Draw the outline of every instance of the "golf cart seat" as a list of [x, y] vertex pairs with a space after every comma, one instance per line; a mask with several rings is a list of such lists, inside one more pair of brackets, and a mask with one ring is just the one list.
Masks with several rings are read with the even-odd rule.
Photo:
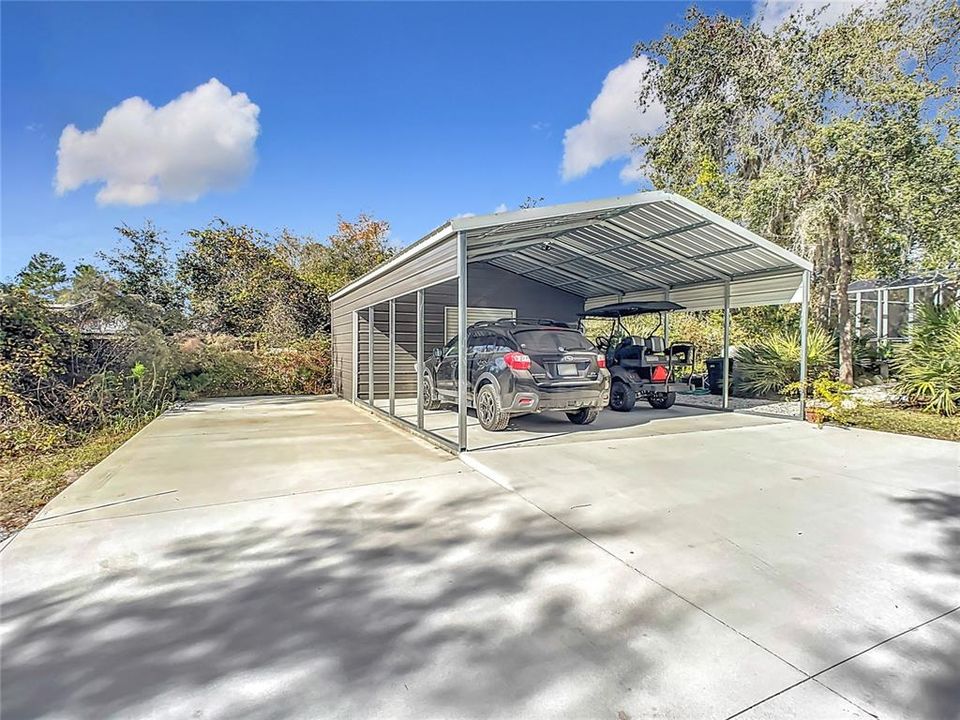
[[656, 354], [663, 354], [665, 351], [665, 344], [663, 336], [652, 336], [645, 338], [644, 345], [646, 352], [645, 354], [649, 353]]
[[641, 358], [645, 349], [644, 344], [644, 339], [637, 336], [626, 336], [619, 343], [614, 353], [614, 360], [616, 364], [627, 369], [636, 369], [640, 367], [642, 363]]
[[661, 364], [664, 358], [655, 356], [662, 356], [665, 352], [665, 346], [664, 339], [660, 336], [652, 336], [645, 338], [637, 336], [626, 336], [619, 344], [614, 354], [615, 363], [624, 368], [635, 370], [649, 365], [648, 359], [656, 360], [653, 364]]

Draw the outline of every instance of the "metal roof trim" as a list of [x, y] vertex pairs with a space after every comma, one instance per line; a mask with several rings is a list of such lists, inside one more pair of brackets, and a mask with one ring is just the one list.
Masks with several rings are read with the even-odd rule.
[[455, 234], [451, 227], [451, 223], [449, 221], [428, 235], [408, 246], [394, 257], [336, 291], [329, 296], [328, 300], [334, 300], [345, 295], [408, 261], [417, 255], [429, 249], [447, 239]]

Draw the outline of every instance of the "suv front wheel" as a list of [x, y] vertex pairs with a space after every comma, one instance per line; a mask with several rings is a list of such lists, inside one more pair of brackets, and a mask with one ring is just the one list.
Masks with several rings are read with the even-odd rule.
[[502, 431], [507, 427], [510, 418], [509, 414], [503, 411], [498, 393], [492, 384], [486, 384], [479, 389], [476, 395], [476, 411], [478, 419], [482, 428], [488, 431]]
[[436, 392], [432, 375], [428, 372], [424, 372], [422, 379], [422, 394], [423, 408], [426, 410], [438, 410], [441, 406], [440, 400]]

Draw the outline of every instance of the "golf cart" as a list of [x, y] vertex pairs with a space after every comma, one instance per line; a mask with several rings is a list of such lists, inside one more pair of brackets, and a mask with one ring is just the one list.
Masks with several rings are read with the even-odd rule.
[[[676, 391], [686, 389], [686, 383], [675, 382], [678, 369], [686, 369], [686, 376], [692, 374], [695, 362], [695, 349], [691, 343], [673, 343], [666, 348], [663, 336], [658, 333], [664, 325], [667, 312], [685, 309], [678, 304], [667, 301], [621, 303], [601, 306], [579, 314], [583, 318], [604, 318], [613, 320], [609, 333], [596, 339], [595, 344], [605, 356], [612, 382], [609, 405], [615, 411], [628, 412], [633, 408], [638, 398], [644, 398], [655, 409], [671, 408], [676, 399]], [[659, 315], [659, 324], [648, 337], [631, 336], [622, 318], [654, 313]]]

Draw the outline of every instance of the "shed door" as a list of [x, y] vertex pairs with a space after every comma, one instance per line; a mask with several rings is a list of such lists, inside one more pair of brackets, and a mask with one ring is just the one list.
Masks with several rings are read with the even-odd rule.
[[[483, 321], [493, 321], [505, 318], [516, 318], [516, 309], [504, 308], [491, 308], [467, 307], [467, 326]], [[457, 335], [458, 315], [456, 307], [449, 306], [444, 308], [444, 343], [448, 342]]]

